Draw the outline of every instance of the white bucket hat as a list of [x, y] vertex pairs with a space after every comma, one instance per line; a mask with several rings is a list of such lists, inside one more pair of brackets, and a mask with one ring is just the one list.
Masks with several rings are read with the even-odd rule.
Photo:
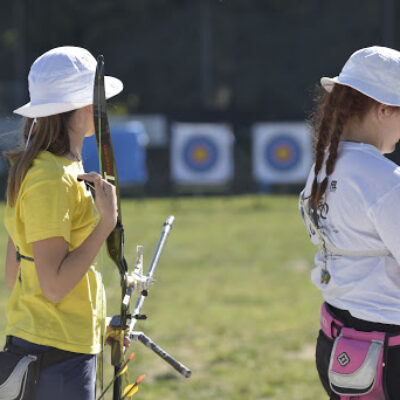
[[400, 106], [400, 52], [396, 50], [389, 48], [377, 46], [370, 47], [361, 49], [353, 53], [345, 64], [339, 75], [333, 78], [321, 77], [321, 84], [329, 93], [332, 89], [334, 84], [340, 84], [351, 87], [381, 103], [394, 106]]
[[[94, 81], [97, 62], [90, 52], [80, 47], [65, 46], [52, 49], [35, 60], [31, 67], [28, 78], [30, 98], [30, 102], [15, 110], [14, 113], [31, 118], [38, 118], [57, 114], [84, 107], [93, 103], [93, 97]], [[105, 93], [107, 99], [114, 96], [122, 91], [123, 85], [119, 79], [109, 76], [105, 76]]]

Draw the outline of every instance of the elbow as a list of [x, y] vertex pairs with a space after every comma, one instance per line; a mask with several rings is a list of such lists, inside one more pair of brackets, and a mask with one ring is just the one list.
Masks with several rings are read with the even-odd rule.
[[49, 301], [53, 303], [60, 303], [63, 299], [66, 296], [60, 296], [59, 294], [55, 293], [48, 293], [50, 292], [45, 293], [43, 292], [44, 297]]
[[38, 271], [38, 279], [41, 292], [44, 297], [50, 302], [55, 303], [59, 303], [63, 300], [67, 293], [63, 284], [58, 275], [58, 274], [51, 273], [52, 271], [46, 273], [41, 269], [36, 266]]
[[44, 295], [45, 298], [50, 302], [55, 304], [60, 303], [63, 299], [63, 297], [58, 296]]
[[44, 297], [49, 301], [53, 303], [59, 303], [63, 300], [66, 295], [59, 290], [59, 288], [52, 287], [48, 286], [41, 286], [41, 290]]

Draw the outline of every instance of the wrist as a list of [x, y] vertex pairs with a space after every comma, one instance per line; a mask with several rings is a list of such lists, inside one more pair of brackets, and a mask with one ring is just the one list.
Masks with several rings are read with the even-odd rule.
[[98, 229], [107, 237], [108, 237], [115, 227], [116, 224], [115, 221], [111, 220], [107, 218], [101, 217], [97, 225]]

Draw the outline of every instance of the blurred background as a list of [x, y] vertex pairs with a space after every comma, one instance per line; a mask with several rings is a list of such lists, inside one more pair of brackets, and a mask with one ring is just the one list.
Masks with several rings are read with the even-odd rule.
[[[9, 3], [4, 0], [0, 21], [0, 131], [1, 150], [14, 145], [11, 132], [20, 130], [22, 121], [12, 115], [12, 110], [28, 101], [27, 76], [31, 63], [46, 50], [63, 45], [83, 46], [96, 55], [105, 54], [106, 73], [120, 78], [125, 84], [124, 91], [109, 103], [111, 127], [115, 137], [118, 167], [124, 192], [129, 195], [158, 196], [192, 193], [208, 193], [295, 192], [303, 182], [312, 160], [310, 135], [304, 121], [310, 113], [315, 85], [321, 76], [336, 76], [351, 53], [359, 48], [376, 44], [397, 47], [400, 33], [395, 24], [398, 7], [394, 0], [233, 0], [47, 0], [15, 0]], [[85, 168], [92, 169], [96, 166], [94, 145], [89, 143], [84, 153]], [[4, 187], [5, 164], [2, 159], [0, 164], [2, 192]]]

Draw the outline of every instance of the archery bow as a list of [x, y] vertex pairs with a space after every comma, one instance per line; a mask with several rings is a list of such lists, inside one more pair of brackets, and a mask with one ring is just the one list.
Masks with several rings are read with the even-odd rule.
[[128, 267], [124, 255], [124, 230], [122, 222], [118, 179], [114, 154], [107, 115], [104, 81], [104, 59], [101, 54], [97, 60], [97, 65], [94, 86], [94, 96], [93, 109], [96, 138], [99, 154], [99, 165], [100, 173], [104, 179], [113, 184], [116, 188], [117, 202], [117, 222], [115, 227], [107, 239], [107, 248], [109, 256], [114, 262], [119, 270], [121, 283], [122, 297], [119, 324], [115, 329], [118, 333], [117, 338], [112, 342], [111, 357], [115, 378], [113, 400], [119, 400], [121, 397], [121, 378], [118, 374], [122, 364], [123, 356], [123, 338], [124, 330], [127, 324], [129, 303], [127, 305], [126, 296], [130, 296], [131, 287], [128, 284]]
[[[120, 315], [112, 317], [111, 324], [117, 336], [113, 339], [111, 351], [111, 362], [114, 367], [113, 392], [113, 400], [121, 400], [134, 394], [142, 378], [138, 379], [133, 385], [128, 385], [123, 395], [122, 392], [121, 377], [126, 371], [125, 367], [131, 358], [126, 363], [124, 359], [124, 351], [123, 342], [125, 330], [129, 328], [129, 335], [131, 339], [139, 340], [186, 377], [190, 377], [191, 373], [189, 369], [169, 355], [142, 332], [133, 331], [137, 320], [145, 318], [140, 311], [152, 280], [153, 275], [166, 239], [174, 221], [174, 217], [169, 217], [165, 223], [147, 274], [143, 277], [142, 262], [142, 251], [140, 247], [137, 267], [133, 273], [129, 275], [127, 263], [124, 257], [124, 230], [122, 222], [118, 179], [116, 165], [107, 115], [104, 82], [104, 58], [100, 55], [97, 60], [97, 64], [94, 87], [94, 94], [93, 109], [96, 138], [99, 155], [99, 167], [102, 177], [115, 186], [117, 198], [117, 210], [118, 214], [116, 226], [107, 239], [107, 246], [108, 254], [118, 268], [120, 275], [122, 293]], [[130, 300], [137, 287], [140, 291], [133, 313], [129, 313]], [[132, 320], [128, 326], [128, 319]]]

